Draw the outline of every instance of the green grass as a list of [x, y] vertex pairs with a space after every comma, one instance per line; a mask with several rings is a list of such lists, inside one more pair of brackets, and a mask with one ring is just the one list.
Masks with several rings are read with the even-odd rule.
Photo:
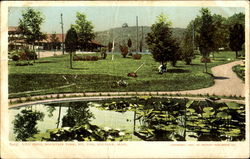
[[[151, 55], [143, 55], [141, 60], [135, 60], [131, 58], [123, 58], [118, 53], [112, 62], [110, 53], [106, 60], [92, 61], [74, 61], [73, 64], [74, 69], [69, 69], [69, 55], [58, 56], [39, 59], [32, 66], [15, 66], [15, 62], [9, 62], [9, 92], [11, 98], [15, 97], [24, 96], [25, 94], [34, 95], [53, 93], [83, 92], [116, 91], [166, 91], [189, 90], [202, 88], [212, 86], [214, 82], [213, 77], [209, 74], [203, 73], [204, 69], [204, 64], [200, 63], [200, 56], [197, 55], [195, 59], [192, 61], [192, 65], [185, 65], [184, 62], [178, 61], [177, 67], [173, 67], [168, 63], [168, 72], [162, 75], [158, 74], [158, 69], [159, 63], [154, 61]], [[234, 52], [220, 52], [215, 54], [215, 59], [211, 61], [213, 62], [208, 64], [209, 72], [211, 73], [211, 67], [230, 62], [234, 60]], [[128, 77], [127, 74], [136, 70], [142, 63], [145, 63], [143, 67], [137, 72], [138, 77], [136, 78]], [[128, 87], [118, 87], [113, 84], [121, 79], [125, 80], [128, 83]], [[25, 93], [13, 94], [19, 92], [23, 92]], [[32, 92], [25, 92], [27, 91], [34, 91]]]
[[236, 73], [238, 77], [244, 81], [245, 81], [245, 66], [239, 65], [237, 65], [233, 67], [232, 70]]

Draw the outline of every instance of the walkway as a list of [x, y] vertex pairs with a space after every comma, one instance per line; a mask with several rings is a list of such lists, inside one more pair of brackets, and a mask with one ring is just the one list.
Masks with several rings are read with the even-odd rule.
[[215, 80], [214, 78], [215, 84], [211, 87], [195, 90], [183, 91], [172, 92], [174, 93], [185, 94], [205, 94], [223, 96], [238, 96], [245, 97], [245, 85], [243, 81], [232, 71], [232, 67], [236, 65], [244, 63], [241, 61], [235, 61], [230, 63], [217, 66], [212, 68], [212, 73], [213, 73]]

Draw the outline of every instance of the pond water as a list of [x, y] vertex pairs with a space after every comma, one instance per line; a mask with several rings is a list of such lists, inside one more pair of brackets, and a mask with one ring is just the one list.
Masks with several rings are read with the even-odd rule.
[[[123, 131], [129, 136], [125, 141], [137, 141], [141, 140], [150, 141], [245, 141], [245, 105], [234, 103], [221, 103], [209, 100], [203, 101], [192, 101], [184, 99], [150, 98], [113, 99], [93, 101], [78, 101], [42, 104], [30, 105], [9, 109], [10, 124], [9, 138], [13, 141], [17, 140], [24, 141], [28, 138], [36, 134], [41, 134], [46, 133], [63, 128], [75, 128], [73, 135], [79, 134], [78, 128], [86, 124], [96, 125], [98, 128], [84, 130], [92, 133], [94, 131], [98, 133], [102, 131], [104, 132], [111, 129], [118, 132]], [[97, 141], [106, 141], [106, 138], [102, 139], [98, 138]], [[114, 135], [113, 138], [120, 137]], [[85, 136], [84, 141], [87, 140]]]
[[[44, 116], [42, 121], [37, 121], [36, 127], [40, 133], [45, 132], [50, 129], [61, 128], [63, 123], [63, 118], [68, 114], [69, 108], [74, 110], [74, 105], [76, 102], [70, 102], [71, 106], [69, 107], [69, 103], [64, 103], [42, 104], [32, 105], [28, 106], [9, 109], [10, 121], [9, 125], [10, 125], [9, 137], [11, 141], [16, 140], [14, 129], [14, 120], [16, 119], [16, 115], [24, 110], [31, 110], [34, 112], [41, 112]], [[134, 119], [134, 111], [119, 112], [107, 110], [102, 110], [98, 108], [100, 104], [89, 102], [87, 108], [88, 112], [79, 110], [76, 111], [76, 113], [82, 114], [90, 112], [91, 114], [88, 119], [84, 118], [84, 116], [78, 116], [78, 122], [86, 123], [83, 121], [90, 120], [91, 124], [97, 125], [104, 128], [106, 127], [110, 128], [115, 129], [125, 130], [130, 133], [133, 133], [133, 129], [138, 127], [139, 123], [137, 120], [135, 126]], [[134, 135], [130, 138], [133, 139], [138, 140]], [[79, 104], [82, 102], [77, 102]]]

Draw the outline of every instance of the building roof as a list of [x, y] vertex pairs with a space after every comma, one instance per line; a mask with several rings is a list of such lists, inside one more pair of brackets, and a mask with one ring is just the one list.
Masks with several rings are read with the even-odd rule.
[[[54, 34], [46, 34], [46, 36], [47, 38], [39, 42], [45, 43], [49, 43], [53, 42], [51, 40], [51, 36]], [[19, 32], [18, 26], [8, 26], [8, 32]], [[56, 34], [57, 39], [58, 37], [59, 42], [63, 42], [65, 40], [66, 34]], [[90, 43], [96, 45], [104, 47], [105, 46], [99, 43], [95, 40], [91, 40]]]
[[17, 26], [9, 26], [8, 28], [8, 32], [19, 32], [19, 30]]
[[[51, 36], [54, 34], [46, 34], [46, 36], [47, 38], [39, 42], [49, 43], [53, 42], [51, 40]], [[63, 39], [66, 40], [65, 39], [65, 35], [64, 33], [64, 38], [63, 38], [63, 34], [55, 34], [59, 41], [59, 42], [63, 42], [62, 38]]]

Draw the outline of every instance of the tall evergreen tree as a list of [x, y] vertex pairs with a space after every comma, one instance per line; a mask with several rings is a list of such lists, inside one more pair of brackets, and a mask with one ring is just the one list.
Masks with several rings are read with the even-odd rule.
[[213, 22], [212, 16], [208, 8], [203, 8], [200, 10], [201, 14], [201, 26], [198, 32], [199, 32], [199, 44], [198, 42], [200, 52], [204, 59], [205, 67], [205, 71], [207, 74], [207, 62], [210, 54], [213, 50], [214, 42], [213, 38], [214, 36], [215, 28]]
[[242, 46], [244, 43], [245, 42], [244, 29], [243, 25], [239, 24], [235, 24], [231, 29], [230, 27], [230, 43], [229, 45], [232, 50], [236, 52], [236, 58], [238, 58], [238, 51], [242, 50]]
[[67, 32], [65, 40], [65, 48], [66, 52], [69, 52], [70, 56], [70, 66], [71, 70], [73, 68], [72, 64], [73, 58], [73, 53], [76, 51], [77, 47], [78, 37], [75, 29], [71, 26], [71, 27]]

